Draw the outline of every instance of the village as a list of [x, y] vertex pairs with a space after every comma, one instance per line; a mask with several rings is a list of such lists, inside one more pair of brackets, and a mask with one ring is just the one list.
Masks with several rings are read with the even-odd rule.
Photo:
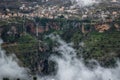
[[[98, 7], [98, 9], [94, 8], [98, 5], [94, 5], [91, 7], [86, 7], [82, 9], [79, 7], [75, 5], [68, 6], [58, 5], [49, 5], [51, 6], [45, 5], [40, 5], [35, 2], [32, 3], [32, 4], [28, 2], [22, 2], [20, 6], [18, 7], [17, 8], [17, 12], [15, 9], [15, 11], [10, 9], [6, 7], [5, 9], [4, 7], [4, 10], [0, 12], [0, 19], [7, 19], [11, 17], [22, 17], [31, 18], [35, 17], [46, 18], [52, 19], [59, 18], [74, 19], [84, 19], [88, 18], [93, 19], [100, 19], [104, 20], [110, 18], [108, 19], [113, 19], [119, 16], [120, 11], [119, 10], [119, 2], [116, 0], [112, 0], [111, 2], [106, 5], [103, 4], [105, 3], [100, 3], [105, 6], [101, 7]], [[43, 2], [47, 2], [50, 0], [43, 0]], [[114, 7], [118, 6], [117, 7], [117, 8]], [[92, 0], [95, 1], [97, 0]], [[105, 7], [105, 11], [104, 9]]]

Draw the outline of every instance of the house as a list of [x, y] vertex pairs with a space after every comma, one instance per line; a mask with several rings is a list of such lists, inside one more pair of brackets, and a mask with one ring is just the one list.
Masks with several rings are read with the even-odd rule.
[[120, 26], [118, 24], [114, 24], [114, 25], [118, 32], [119, 30], [120, 32]]
[[115, 0], [112, 0], [113, 1], [110, 1], [114, 3], [115, 1], [115, 3], [119, 1]]
[[82, 15], [82, 19], [86, 19], [88, 16], [89, 15], [84, 15], [86, 14]]

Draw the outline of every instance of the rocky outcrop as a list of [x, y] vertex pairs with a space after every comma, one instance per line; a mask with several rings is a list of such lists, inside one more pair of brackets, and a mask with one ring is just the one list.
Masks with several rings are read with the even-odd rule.
[[110, 29], [110, 25], [108, 24], [102, 24], [100, 25], [96, 25], [95, 28], [98, 32], [102, 32], [106, 31]]

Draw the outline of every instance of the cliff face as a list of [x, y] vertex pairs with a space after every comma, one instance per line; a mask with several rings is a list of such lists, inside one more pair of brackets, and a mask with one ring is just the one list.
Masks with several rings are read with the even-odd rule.
[[[53, 47], [57, 47], [57, 43], [53, 41], [49, 38], [46, 38], [46, 35], [52, 34], [56, 34], [60, 35], [61, 38], [67, 42], [72, 42], [74, 43], [73, 47], [77, 50], [78, 57], [82, 54], [85, 59], [86, 64], [89, 59], [95, 59], [99, 61], [100, 62], [102, 66], [108, 66], [106, 67], [113, 66], [114, 63], [115, 65], [115, 61], [114, 58], [120, 58], [120, 34], [119, 29], [120, 31], [120, 25], [117, 21], [111, 22], [101, 23], [88, 21], [71, 20], [61, 19], [37, 19], [35, 23], [31, 20], [26, 20], [26, 22], [24, 22], [20, 19], [16, 19], [16, 23], [2, 24], [0, 27], [0, 30], [1, 36], [4, 41], [3, 45], [2, 46], [7, 52], [8, 54], [13, 53], [15, 53], [20, 60], [21, 61], [21, 65], [30, 68], [32, 73], [48, 74], [55, 70], [53, 66], [55, 66], [55, 63], [51, 61], [48, 60], [48, 59], [52, 54], [56, 55], [60, 55], [56, 52], [54, 52]], [[18, 25], [17, 23], [18, 21], [19, 23]], [[82, 48], [82, 52], [81, 54], [81, 50]]]

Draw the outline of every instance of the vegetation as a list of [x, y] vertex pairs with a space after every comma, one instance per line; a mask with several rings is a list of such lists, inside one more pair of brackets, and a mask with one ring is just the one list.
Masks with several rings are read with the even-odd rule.
[[[109, 61], [114, 60], [115, 57], [119, 57], [120, 58], [119, 54], [120, 55], [119, 51], [120, 51], [119, 47], [120, 49], [120, 39], [119, 35], [120, 37], [120, 32], [112, 31], [114, 32], [106, 33], [102, 33], [94, 32], [90, 33], [89, 38], [84, 41], [86, 46], [86, 49], [89, 54], [88, 53], [89, 57], [90, 58], [94, 58], [100, 61], [104, 61], [104, 62], [106, 65]], [[111, 65], [109, 64], [107, 65], [105, 66], [107, 66]]]
[[[120, 32], [116, 30], [115, 29], [113, 23], [109, 24], [112, 28], [112, 31], [111, 29], [102, 33], [100, 33], [93, 28], [94, 24], [90, 24], [90, 22], [94, 23], [96, 23], [89, 20], [84, 21], [76, 20], [69, 20], [62, 18], [55, 19], [39, 18], [35, 18], [35, 19], [34, 23], [32, 20], [26, 20], [24, 28], [28, 27], [27, 23], [35, 24], [37, 23], [38, 25], [43, 27], [45, 29], [49, 24], [49, 30], [41, 33], [39, 33], [39, 37], [36, 37], [34, 33], [30, 32], [25, 32], [25, 29], [23, 29], [23, 19], [13, 18], [13, 20], [8, 20], [12, 22], [12, 24], [6, 25], [4, 25], [3, 22], [1, 28], [3, 28], [3, 30], [1, 35], [2, 39], [7, 43], [5, 44], [3, 44], [3, 48], [8, 52], [6, 53], [15, 53], [22, 63], [21, 65], [24, 66], [26, 66], [31, 69], [31, 72], [41, 72], [45, 74], [48, 73], [52, 72], [54, 70], [53, 66], [55, 66], [55, 63], [51, 61], [47, 61], [49, 56], [52, 54], [57, 54], [57, 52], [54, 52], [52, 48], [56, 46], [56, 42], [53, 41], [49, 38], [47, 37], [46, 39], [46, 35], [53, 34], [58, 34], [64, 40], [69, 43], [69, 42], [73, 42], [74, 43], [73, 47], [77, 50], [78, 57], [82, 55], [85, 59], [85, 61], [89, 60], [90, 59], [94, 59], [98, 60], [101, 64], [101, 65], [109, 67], [113, 65], [115, 63], [115, 59], [113, 58], [120, 58]], [[10, 30], [13, 28], [9, 27], [10, 26], [14, 25], [17, 26], [16, 27], [17, 29], [17, 34]], [[84, 22], [86, 23], [85, 26], [86, 33], [83, 33], [81, 27]], [[46, 66], [46, 62], [48, 64], [47, 69], [48, 72], [46, 72], [44, 65], [45, 64]], [[14, 23], [13, 25], [13, 22], [16, 21], [16, 23], [20, 23], [19, 25]], [[84, 46], [79, 43], [82, 42], [84, 43]], [[13, 34], [8, 34], [9, 31], [13, 32], [11, 33]], [[39, 66], [42, 65], [40, 70], [38, 67]], [[57, 26], [57, 27], [59, 29], [53, 28]], [[39, 60], [40, 62], [37, 61]]]

